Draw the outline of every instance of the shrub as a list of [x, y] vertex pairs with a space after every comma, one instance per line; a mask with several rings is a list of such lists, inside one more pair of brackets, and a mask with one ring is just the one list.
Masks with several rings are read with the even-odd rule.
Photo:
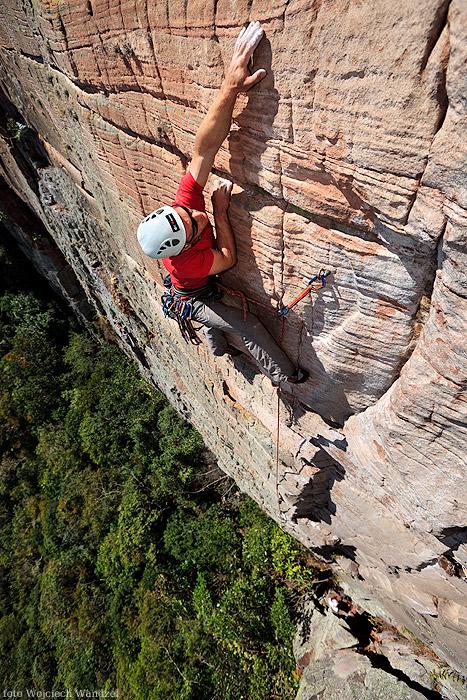
[[170, 518], [164, 532], [164, 546], [167, 552], [178, 561], [182, 569], [193, 568], [225, 572], [233, 568], [238, 560], [238, 551], [239, 539], [231, 520], [223, 511], [221, 505], [215, 504], [204, 510], [192, 512], [184, 510], [178, 510]]

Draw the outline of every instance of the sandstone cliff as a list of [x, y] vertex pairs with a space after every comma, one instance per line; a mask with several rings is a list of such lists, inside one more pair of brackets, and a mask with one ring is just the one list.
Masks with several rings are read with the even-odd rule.
[[[400, 0], [274, 0], [113, 4], [97, 0], [5, 0], [0, 8], [1, 160], [3, 220], [74, 299], [76, 280], [46, 262], [52, 237], [92, 304], [103, 313], [145, 372], [198, 428], [226, 471], [291, 533], [324, 556], [333, 551], [340, 565], [342, 586], [358, 601], [395, 624], [408, 626], [461, 672], [467, 665], [465, 470], [466, 291], [465, 72], [467, 7], [461, 0]], [[142, 257], [134, 233], [140, 217], [173, 196], [193, 146], [194, 134], [220, 82], [238, 28], [250, 18], [262, 20], [267, 35], [256, 52], [255, 64], [268, 70], [267, 78], [238, 104], [233, 129], [215, 161], [217, 172], [231, 175], [235, 182], [231, 214], [239, 249], [239, 263], [222, 281], [256, 299], [265, 324], [279, 337], [278, 305], [295, 297], [309, 275], [324, 266], [334, 270], [329, 283], [312, 301], [296, 306], [285, 323], [283, 345], [291, 357], [312, 372], [312, 380], [280, 405], [280, 465], [276, 480], [275, 455], [277, 395], [248, 360], [213, 360], [203, 347], [188, 347], [160, 311], [161, 266]], [[29, 214], [21, 212], [16, 196], [29, 205]]]

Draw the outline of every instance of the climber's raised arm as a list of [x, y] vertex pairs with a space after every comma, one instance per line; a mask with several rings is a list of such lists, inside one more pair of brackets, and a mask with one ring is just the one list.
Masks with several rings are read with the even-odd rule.
[[219, 91], [214, 101], [199, 128], [196, 136], [193, 156], [189, 170], [196, 181], [204, 188], [214, 162], [215, 157], [220, 147], [230, 131], [233, 109], [238, 93], [246, 91], [265, 77], [266, 72], [263, 68], [250, 75], [248, 69], [248, 63], [263, 35], [263, 30], [258, 21], [250, 23], [248, 27], [242, 29], [235, 45], [231, 62]]

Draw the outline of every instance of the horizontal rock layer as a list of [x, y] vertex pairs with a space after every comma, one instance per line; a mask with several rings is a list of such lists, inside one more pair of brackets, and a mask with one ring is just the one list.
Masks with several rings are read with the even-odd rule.
[[[358, 578], [348, 579], [356, 595], [375, 597], [391, 620], [410, 627], [460, 669], [466, 662], [467, 594], [455, 557], [465, 542], [465, 398], [466, 362], [465, 241], [467, 237], [463, 87], [466, 11], [461, 0], [427, 0], [423, 3], [356, 0], [216, 3], [108, 4], [100, 0], [32, 3], [9, 0], [0, 7], [2, 109], [1, 170], [3, 181], [30, 207], [66, 257], [91, 302], [110, 320], [124, 347], [138, 359], [146, 373], [197, 426], [223, 466], [274, 517], [309, 546], [324, 552], [334, 545], [358, 563]], [[236, 181], [230, 215], [238, 242], [239, 262], [223, 281], [258, 301], [261, 317], [278, 339], [282, 332], [274, 309], [295, 297], [311, 274], [323, 266], [334, 271], [326, 288], [293, 309], [285, 324], [283, 344], [292, 359], [310, 370], [313, 379], [280, 404], [280, 465], [276, 480], [275, 457], [277, 395], [247, 359], [213, 361], [202, 347], [186, 347], [158, 306], [162, 266], [143, 257], [134, 237], [140, 215], [171, 199], [191, 154], [195, 132], [220, 83], [238, 28], [250, 18], [263, 21], [266, 35], [255, 55], [255, 65], [269, 70], [266, 79], [238, 103], [232, 132], [219, 153], [214, 167]], [[17, 236], [24, 238], [36, 224], [22, 222], [6, 199], [4, 207]], [[18, 126], [24, 120], [32, 129], [26, 136]]]

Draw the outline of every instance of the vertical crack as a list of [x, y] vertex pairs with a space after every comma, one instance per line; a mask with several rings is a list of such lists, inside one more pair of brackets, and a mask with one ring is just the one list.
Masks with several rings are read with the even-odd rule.
[[[437, 135], [442, 128], [448, 111], [449, 101], [447, 93], [446, 80], [449, 58], [449, 53], [445, 65], [441, 61], [439, 69], [440, 75], [436, 91], [436, 97], [439, 107], [439, 113], [438, 118], [430, 145], [427, 150], [426, 160], [422, 171], [418, 178], [418, 182], [408, 206], [403, 225], [407, 225], [412, 210], [417, 198], [419, 189], [423, 182], [424, 175], [430, 161], [430, 154]], [[440, 39], [445, 28], [449, 26], [448, 17], [449, 8], [451, 0], [446, 0], [442, 7], [438, 12], [437, 19], [434, 23], [435, 27], [428, 43], [421, 66], [421, 75], [425, 69], [428, 61]]]
[[440, 38], [445, 26], [448, 22], [448, 16], [451, 0], [443, 0], [435, 13], [431, 27], [429, 32], [427, 44], [422, 59], [420, 69], [422, 73], [425, 69], [432, 53]]
[[73, 73], [74, 77], [78, 78], [78, 72], [76, 64], [73, 57], [73, 52], [69, 49], [69, 45], [68, 38], [65, 25], [62, 17], [60, 13], [58, 15], [58, 20], [61, 32], [63, 35], [65, 46], [65, 52], [70, 63]]
[[284, 290], [284, 282], [285, 248], [284, 233], [285, 215], [288, 208], [284, 208], [282, 213], [281, 232], [281, 239], [280, 243], [281, 247], [281, 254], [280, 252], [281, 259], [280, 266], [281, 264], [280, 277], [280, 292], [279, 301], [281, 305], [283, 304]]
[[287, 1], [284, 8], [282, 15], [282, 21], [284, 28], [285, 26], [285, 16], [290, 0], [287, 0]]
[[[147, 33], [154, 60], [154, 65], [159, 82], [166, 119], [166, 123], [171, 133], [171, 137], [167, 135], [171, 149], [174, 155], [179, 155], [180, 152], [176, 144], [175, 134], [171, 120], [168, 112], [167, 101], [167, 97], [165, 93], [161, 72], [160, 72], [154, 44], [151, 32], [149, 28]], [[146, 13], [147, 11], [147, 3], [146, 5]]]

